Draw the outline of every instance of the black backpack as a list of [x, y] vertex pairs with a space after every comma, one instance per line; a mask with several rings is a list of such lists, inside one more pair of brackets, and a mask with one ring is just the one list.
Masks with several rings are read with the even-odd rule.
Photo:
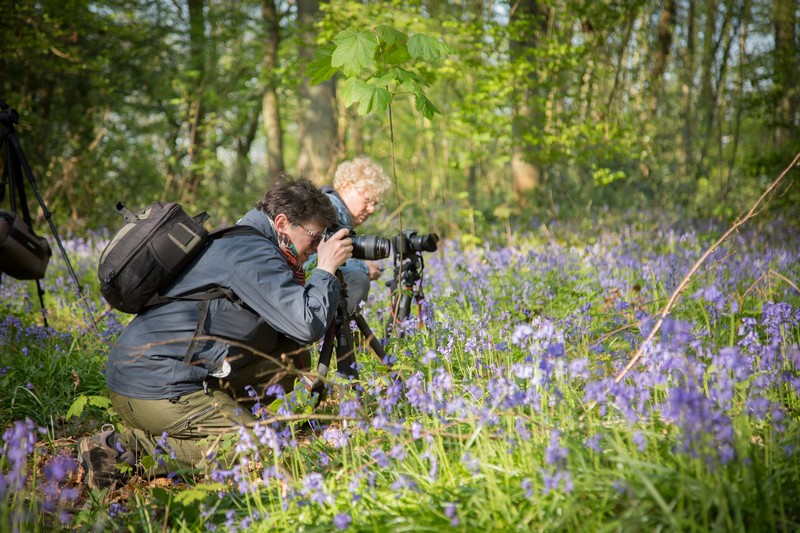
[[[125, 224], [118, 230], [101, 255], [98, 267], [98, 273], [102, 295], [113, 308], [126, 313], [139, 313], [146, 308], [173, 300], [161, 295], [211, 240], [235, 233], [262, 234], [250, 226], [232, 226], [209, 232], [202, 226], [209, 216], [204, 212], [191, 217], [176, 202], [156, 202], [133, 214], [119, 201], [115, 207], [125, 220]], [[223, 296], [214, 293], [199, 297], [183, 297], [178, 299], [206, 299]]]

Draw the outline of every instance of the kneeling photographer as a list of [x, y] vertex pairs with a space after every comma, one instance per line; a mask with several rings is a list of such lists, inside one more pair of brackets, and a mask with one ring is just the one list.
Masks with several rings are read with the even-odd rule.
[[[255, 401], [270, 402], [269, 389], [277, 384], [287, 392], [292, 391], [296, 376], [285, 370], [290, 365], [308, 371], [311, 357], [306, 346], [322, 337], [337, 313], [340, 285], [335, 272], [352, 254], [352, 241], [344, 228], [322, 242], [323, 229], [336, 224], [336, 213], [327, 195], [306, 179], [296, 180], [284, 175], [237, 224], [248, 229], [211, 241], [166, 292], [164, 296], [178, 298], [218, 287], [229, 291], [228, 297], [217, 298], [204, 305], [196, 300], [178, 299], [146, 309], [131, 321], [110, 351], [106, 374], [112, 405], [127, 427], [121, 434], [110, 429], [78, 441], [79, 455], [85, 469], [85, 480], [91, 487], [113, 487], [125, 478], [114, 465], [125, 462], [133, 467], [141, 456], [169, 453], [180, 468], [201, 468], [214, 442], [212, 437], [235, 431], [241, 426], [252, 426], [256, 420], [247, 407]], [[302, 265], [316, 251], [318, 258], [317, 267], [307, 279]]]

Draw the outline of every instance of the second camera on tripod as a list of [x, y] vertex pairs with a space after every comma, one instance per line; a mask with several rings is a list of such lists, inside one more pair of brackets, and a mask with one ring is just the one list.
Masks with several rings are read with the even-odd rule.
[[436, 233], [422, 234], [418, 234], [416, 230], [406, 230], [392, 238], [392, 244], [396, 255], [403, 257], [420, 252], [433, 252], [437, 250], [439, 238]]

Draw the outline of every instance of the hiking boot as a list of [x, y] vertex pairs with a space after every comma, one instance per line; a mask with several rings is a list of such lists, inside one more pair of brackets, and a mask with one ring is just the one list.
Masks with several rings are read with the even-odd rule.
[[118, 471], [116, 464], [125, 463], [133, 468], [136, 462], [134, 453], [123, 448], [119, 441], [119, 435], [111, 424], [107, 424], [102, 427], [101, 433], [88, 437], [83, 438], [78, 441], [78, 453], [79, 459], [84, 469], [84, 481], [89, 487], [99, 489], [114, 488], [125, 483], [130, 473]]

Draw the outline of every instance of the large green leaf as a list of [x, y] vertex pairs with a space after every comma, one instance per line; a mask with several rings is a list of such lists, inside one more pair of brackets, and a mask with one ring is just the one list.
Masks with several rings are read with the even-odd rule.
[[413, 90], [420, 90], [422, 82], [421, 78], [416, 74], [401, 68], [396, 67], [391, 70], [391, 73], [395, 79], [399, 81], [401, 84], [412, 83]]
[[66, 415], [66, 419], [68, 420], [73, 417], [79, 417], [82, 413], [87, 403], [87, 397], [82, 395], [77, 397], [69, 408]]
[[66, 417], [67, 420], [73, 417], [77, 417], [81, 416], [87, 404], [93, 406], [98, 407], [102, 409], [106, 409], [110, 407], [111, 403], [110, 399], [104, 396], [94, 395], [79, 395], [69, 408]]
[[345, 105], [349, 106], [356, 102], [359, 104], [358, 111], [359, 115], [365, 115], [373, 111], [380, 114], [386, 112], [388, 106], [392, 99], [391, 93], [383, 87], [376, 84], [374, 81], [368, 82], [355, 78], [349, 78], [344, 85], [342, 93]]
[[442, 42], [432, 38], [423, 34], [417, 34], [409, 38], [407, 45], [408, 50], [413, 59], [417, 59], [421, 58], [430, 62], [437, 62], [441, 59], [442, 55], [449, 53], [449, 47]]
[[179, 504], [186, 506], [196, 505], [202, 503], [209, 494], [215, 494], [226, 489], [227, 487], [219, 483], [209, 483], [196, 485], [178, 492], [175, 496], [174, 501]]
[[431, 102], [423, 92], [420, 90], [415, 92], [415, 107], [426, 119], [432, 120], [435, 114], [441, 114], [441, 112], [436, 105]]
[[384, 57], [385, 62], [391, 65], [397, 65], [402, 64], [410, 60], [411, 57], [406, 46], [396, 46], [392, 47], [385, 52]]
[[352, 29], [348, 29], [339, 33], [333, 40], [336, 46], [331, 58], [331, 66], [337, 68], [341, 68], [346, 76], [356, 76], [366, 67], [372, 63], [377, 45], [377, 37], [370, 31], [359, 31]]
[[315, 56], [306, 70], [306, 74], [310, 79], [310, 85], [316, 85], [330, 79], [339, 70], [331, 65], [332, 54], [336, 48], [332, 45], [320, 48], [315, 51]]
[[377, 25], [376, 31], [381, 41], [390, 47], [396, 44], [404, 44], [408, 39], [406, 34], [390, 26], [384, 25]]

